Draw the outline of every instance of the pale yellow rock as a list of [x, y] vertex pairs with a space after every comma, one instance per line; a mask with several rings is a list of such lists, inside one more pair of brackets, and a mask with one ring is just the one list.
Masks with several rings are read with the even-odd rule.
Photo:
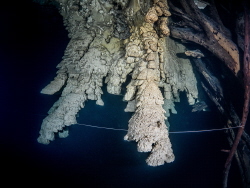
[[132, 63], [133, 63], [135, 59], [132, 57], [128, 57], [127, 59], [127, 63], [131, 64]]
[[149, 44], [150, 44], [149, 48], [154, 52], [158, 51], [157, 50], [157, 43], [150, 42]]
[[139, 80], [146, 80], [147, 79], [148, 69], [143, 69], [139, 74], [137, 78]]
[[123, 110], [126, 112], [134, 112], [136, 108], [135, 100], [131, 100], [133, 101], [128, 101], [126, 108]]
[[170, 31], [167, 25], [168, 21], [168, 17], [162, 17], [159, 19], [160, 29], [161, 33], [165, 36], [169, 36], [170, 35]]
[[64, 23], [67, 27], [68, 32], [71, 39], [65, 51], [63, 59], [57, 67], [58, 68], [57, 77], [46, 87], [41, 91], [46, 94], [52, 94], [60, 90], [65, 85], [60, 98], [52, 107], [49, 111], [49, 115], [44, 120], [42, 124], [38, 141], [39, 143], [47, 144], [54, 139], [54, 134], [62, 130], [65, 126], [69, 126], [76, 123], [76, 115], [80, 109], [84, 107], [84, 103], [87, 99], [96, 100], [97, 105], [104, 105], [101, 96], [103, 93], [101, 89], [103, 78], [110, 72], [112, 76], [116, 75], [118, 79], [109, 79], [108, 85], [114, 93], [119, 93], [121, 85], [126, 79], [121, 80], [120, 75], [128, 74], [124, 61], [120, 62], [123, 47], [122, 41], [116, 38], [110, 38], [109, 43], [105, 40], [111, 35], [111, 29], [110, 25], [113, 25], [113, 15], [109, 14], [110, 10], [114, 6], [108, 2], [101, 4], [98, 0], [94, 0], [90, 5], [88, 1], [83, 1], [80, 3], [81, 9], [73, 1], [69, 0], [60, 2], [60, 12], [64, 19]]
[[150, 8], [145, 17], [145, 21], [149, 23], [153, 23], [157, 21], [158, 20], [158, 16], [156, 11], [154, 7], [153, 7], [151, 8]]
[[58, 74], [50, 84], [48, 85], [43, 89], [42, 89], [41, 93], [44, 94], [52, 95], [57, 92], [62, 88], [65, 83], [67, 79], [67, 75], [65, 74]]
[[154, 61], [156, 58], [156, 53], [150, 53], [149, 55], [148, 53], [146, 60], [149, 61]]
[[126, 56], [131, 57], [139, 57], [143, 54], [142, 53], [139, 46], [135, 45], [130, 45], [132, 46], [127, 47], [126, 52], [127, 53]]
[[[179, 60], [176, 56], [176, 51], [183, 51], [183, 46], [180, 46], [168, 38], [162, 36], [169, 36], [168, 21], [167, 17], [171, 15], [166, 0], [154, 0], [153, 5], [146, 0], [145, 6], [148, 11], [144, 13], [139, 0], [133, 0], [129, 2], [121, 0], [114, 0], [123, 10], [127, 7], [126, 14], [131, 34], [129, 38], [123, 40], [113, 37], [114, 13], [115, 8], [113, 1], [104, 1], [98, 0], [76, 2], [71, 0], [60, 0], [60, 12], [64, 18], [64, 23], [69, 33], [70, 41], [65, 51], [64, 57], [57, 67], [58, 68], [57, 77], [46, 88], [42, 90], [43, 93], [52, 94], [60, 89], [64, 86], [61, 96], [48, 112], [49, 115], [43, 120], [38, 141], [39, 143], [47, 144], [55, 138], [54, 134], [59, 132], [62, 137], [68, 135], [63, 128], [77, 123], [76, 116], [80, 109], [84, 107], [86, 99], [95, 100], [97, 105], [105, 105], [101, 98], [102, 95], [103, 77], [107, 86], [107, 91], [113, 94], [120, 95], [122, 84], [126, 81], [128, 73], [133, 77], [127, 87], [126, 93], [123, 100], [128, 102], [125, 111], [134, 112], [133, 117], [129, 120], [128, 131], [123, 139], [137, 142], [138, 151], [151, 153], [146, 161], [149, 166], [157, 166], [174, 161], [174, 156], [171, 143], [169, 138], [167, 117], [176, 112], [174, 106], [174, 101], [179, 101], [179, 92], [184, 90], [187, 94], [188, 100], [190, 104], [194, 102], [198, 96], [195, 79], [190, 62]], [[159, 87], [163, 87], [164, 91], [163, 96]], [[162, 32], [158, 37], [159, 31]]]
[[156, 69], [157, 67], [155, 61], [149, 61], [147, 67], [147, 68], [152, 69]]
[[160, 70], [164, 70], [164, 64], [162, 63], [159, 64]]
[[[137, 36], [137, 38], [142, 40], [141, 44], [144, 44], [143, 49], [145, 50], [141, 57], [146, 59], [138, 64], [135, 68], [132, 75], [132, 79], [133, 79], [127, 88], [127, 92], [124, 98], [129, 99], [132, 94], [137, 96], [135, 98], [136, 107], [135, 112], [129, 122], [129, 127], [128, 134], [123, 138], [130, 141], [133, 140], [138, 142], [138, 151], [143, 152], [151, 152], [150, 156], [147, 160], [147, 164], [153, 166], [163, 165], [166, 162], [172, 162], [174, 158], [173, 152], [171, 148], [171, 144], [168, 137], [168, 131], [165, 122], [166, 117], [164, 116], [165, 110], [161, 107], [164, 103], [162, 95], [157, 83], [160, 81], [161, 77], [160, 78], [159, 56], [157, 55], [158, 45], [158, 37], [155, 31], [151, 25], [147, 23], [140, 27], [140, 35]], [[133, 39], [135, 41], [136, 35], [135, 34]], [[157, 144], [161, 142], [161, 146]], [[160, 152], [163, 155], [159, 155]], [[136, 93], [132, 93], [136, 91]]]
[[154, 6], [155, 9], [157, 13], [157, 16], [162, 16], [163, 15], [163, 11], [161, 9], [161, 7], [160, 7], [156, 5], [157, 6]]

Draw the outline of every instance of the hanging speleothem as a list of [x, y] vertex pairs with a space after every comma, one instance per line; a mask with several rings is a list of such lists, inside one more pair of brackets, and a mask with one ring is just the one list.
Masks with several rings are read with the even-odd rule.
[[[129, 2], [121, 0], [112, 1], [90, 0], [85, 1], [73, 0], [58, 0], [60, 7], [60, 12], [64, 19], [65, 26], [69, 32], [70, 41], [65, 51], [62, 62], [57, 66], [58, 70], [57, 75], [54, 80], [42, 90], [42, 93], [51, 95], [63, 88], [61, 96], [48, 112], [49, 114], [43, 121], [38, 142], [47, 144], [54, 139], [54, 134], [63, 131], [64, 127], [76, 124], [76, 115], [80, 109], [84, 107], [84, 103], [87, 99], [96, 100], [98, 105], [105, 105], [101, 98], [103, 85], [102, 81], [105, 77], [108, 92], [114, 94], [120, 94], [121, 90], [121, 85], [126, 81], [128, 74], [132, 73], [132, 78], [127, 87], [127, 91], [123, 99], [129, 103], [125, 111], [135, 111], [129, 122], [129, 129], [124, 139], [138, 141], [138, 151], [143, 152], [151, 152], [146, 163], [152, 166], [157, 166], [174, 160], [174, 156], [168, 136], [169, 122], [165, 119], [170, 115], [170, 111], [175, 114], [174, 102], [179, 102], [179, 91], [186, 91], [189, 104], [194, 104], [198, 96], [196, 81], [191, 64], [188, 59], [178, 59], [175, 53], [185, 51], [184, 47], [168, 38], [169, 30], [167, 26], [168, 18], [171, 14], [168, 10], [167, 2], [162, 0], [142, 0], [144, 1], [132, 0]], [[164, 88], [162, 93], [159, 87]]]

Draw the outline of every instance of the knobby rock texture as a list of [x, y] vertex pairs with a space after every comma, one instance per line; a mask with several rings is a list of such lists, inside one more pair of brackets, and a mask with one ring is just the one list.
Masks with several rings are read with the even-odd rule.
[[52, 82], [43, 89], [40, 93], [51, 95], [61, 90], [61, 98], [52, 106], [42, 124], [38, 143], [47, 144], [54, 140], [56, 132], [62, 137], [66, 137], [68, 133], [65, 129], [69, 125], [77, 124], [76, 115], [83, 106], [86, 100], [96, 100], [96, 105], [105, 105], [101, 98], [103, 81], [107, 84], [107, 91], [112, 94], [120, 94], [122, 85], [128, 79], [130, 74], [132, 78], [127, 86], [124, 101], [128, 103], [125, 111], [134, 113], [129, 121], [127, 133], [123, 139], [130, 141], [137, 141], [138, 152], [151, 152], [146, 161], [149, 166], [157, 166], [174, 161], [174, 156], [171, 143], [169, 139], [169, 124], [167, 119], [171, 113], [177, 113], [174, 106], [174, 102], [180, 102], [179, 95], [180, 91], [185, 91], [188, 99], [189, 104], [193, 105], [198, 99], [197, 83], [189, 60], [177, 58], [176, 53], [185, 53], [185, 47], [169, 38], [170, 31], [168, 27], [169, 18], [171, 14], [165, 0], [95, 0], [57, 0], [60, 12], [63, 17], [65, 26], [69, 33], [70, 41], [58, 66], [57, 75]]

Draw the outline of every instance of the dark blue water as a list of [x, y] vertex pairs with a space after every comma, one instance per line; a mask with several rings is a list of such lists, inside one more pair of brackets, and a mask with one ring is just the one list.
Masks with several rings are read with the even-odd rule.
[[[223, 132], [194, 133], [190, 134], [171, 134], [170, 137], [176, 158], [173, 163], [158, 167], [150, 167], [146, 165], [145, 160], [149, 154], [137, 152], [135, 142], [124, 142], [123, 138], [126, 132], [92, 128], [81, 125], [74, 125], [69, 128], [70, 136], [64, 139], [57, 139], [48, 145], [40, 145], [36, 140], [44, 116], [60, 95], [48, 96], [40, 94], [40, 90], [52, 80], [56, 72], [56, 66], [60, 61], [69, 40], [62, 24], [61, 16], [55, 11], [45, 11], [39, 6], [28, 1], [22, 3], [1, 6], [0, 17], [1, 28], [0, 33], [0, 78], [1, 90], [0, 94], [1, 110], [0, 116], [1, 124], [1, 135], [0, 139], [2, 170], [5, 174], [3, 181], [9, 176], [13, 181], [8, 181], [9, 185], [17, 182], [21, 185], [69, 186], [102, 187], [167, 187], [171, 188], [180, 187], [190, 187], [194, 188], [207, 187], [220, 187], [222, 179], [223, 166], [227, 156], [221, 149], [229, 149]], [[78, 122], [91, 125], [125, 129], [132, 114], [123, 112], [126, 105], [122, 100], [122, 96], [109, 95], [104, 87], [103, 99], [105, 103], [104, 107], [95, 105], [95, 101], [87, 101], [85, 108], [80, 111]], [[208, 112], [192, 113], [184, 94], [181, 94], [181, 103], [176, 104], [178, 115], [171, 115], [169, 121], [171, 125], [171, 131], [194, 130], [217, 128], [222, 127], [219, 116], [214, 111]], [[236, 183], [240, 188], [237, 165], [233, 163], [230, 175], [230, 186], [234, 188]]]

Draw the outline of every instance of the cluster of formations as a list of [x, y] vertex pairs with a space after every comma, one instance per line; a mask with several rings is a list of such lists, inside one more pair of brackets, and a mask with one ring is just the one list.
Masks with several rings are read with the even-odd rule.
[[[137, 141], [138, 152], [151, 152], [146, 161], [149, 166], [157, 166], [174, 161], [174, 156], [168, 133], [169, 125], [167, 118], [171, 113], [177, 113], [174, 107], [174, 102], [179, 102], [179, 91], [185, 91], [190, 105], [194, 104], [198, 96], [196, 81], [191, 64], [188, 59], [180, 59], [176, 57], [176, 53], [185, 51], [185, 47], [169, 38], [170, 31], [167, 26], [168, 18], [171, 14], [168, 10], [168, 6], [165, 0], [144, 1], [132, 0], [128, 2], [124, 0], [109, 1], [95, 0], [57, 0], [60, 5], [60, 11], [71, 39], [66, 49], [62, 60], [57, 67], [58, 71], [54, 80], [40, 92], [51, 95], [63, 88], [61, 96], [49, 111], [47, 116], [43, 121], [38, 142], [46, 144], [53, 140], [56, 132], [65, 137], [68, 132], [64, 132], [65, 127], [77, 123], [76, 115], [83, 106], [86, 100], [96, 100], [96, 105], [105, 105], [101, 98], [104, 77], [109, 94], [120, 94], [122, 85], [130, 73], [132, 77], [123, 100], [129, 103], [124, 111], [135, 112], [128, 123], [128, 131], [124, 139], [130, 141]], [[150, 7], [142, 7], [146, 4]]]

